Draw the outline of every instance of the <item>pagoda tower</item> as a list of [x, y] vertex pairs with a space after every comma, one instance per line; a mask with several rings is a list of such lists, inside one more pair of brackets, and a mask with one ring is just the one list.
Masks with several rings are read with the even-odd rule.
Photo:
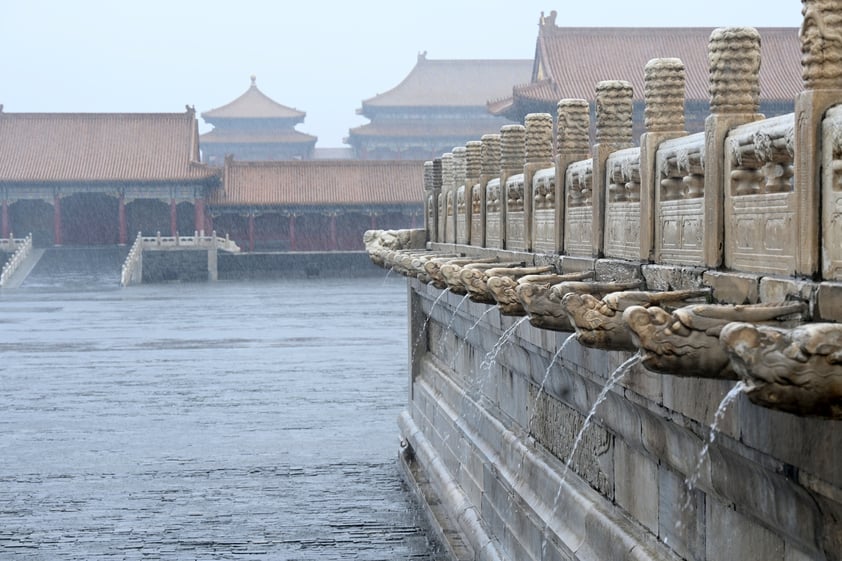
[[317, 137], [294, 130], [295, 126], [303, 121], [307, 113], [280, 104], [263, 93], [256, 85], [256, 77], [251, 75], [251, 84], [247, 91], [229, 103], [201, 114], [204, 121], [215, 128], [199, 137], [204, 162], [212, 165], [223, 166], [226, 155], [232, 155], [236, 160], [253, 161], [305, 160], [312, 158]]

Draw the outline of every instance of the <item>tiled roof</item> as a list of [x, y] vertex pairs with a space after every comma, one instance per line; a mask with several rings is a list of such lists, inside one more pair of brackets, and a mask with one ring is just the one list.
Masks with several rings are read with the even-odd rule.
[[[686, 99], [709, 100], [709, 79], [708, 42], [713, 28], [583, 28], [559, 27], [552, 23], [545, 23], [540, 26], [532, 84], [514, 88], [514, 95], [553, 102], [563, 98], [579, 98], [593, 100], [596, 83], [605, 80], [625, 80], [633, 84], [635, 99], [644, 99], [644, 67], [650, 59], [662, 57], [676, 57], [684, 62], [686, 74]], [[797, 28], [757, 28], [761, 38], [761, 62], [760, 79], [762, 99], [792, 100], [802, 88], [800, 60], [801, 48]]]
[[226, 189], [216, 191], [209, 203], [220, 206], [334, 205], [397, 204], [417, 203], [423, 199], [423, 161], [363, 161], [355, 160], [260, 162], [240, 162], [227, 159], [224, 173]]
[[148, 113], [0, 113], [0, 182], [130, 182], [186, 180], [199, 180], [213, 176], [216, 172], [199, 163], [198, 132], [194, 109], [189, 108], [185, 113], [152, 114]]
[[528, 82], [531, 74], [533, 60], [429, 60], [421, 53], [416, 65], [401, 83], [384, 93], [363, 101], [361, 112], [366, 115], [368, 109], [374, 109], [384, 107], [462, 107], [471, 106], [484, 107], [487, 101], [510, 94], [514, 85]]
[[352, 136], [367, 137], [389, 137], [412, 138], [418, 137], [429, 138], [463, 136], [480, 138], [483, 134], [499, 132], [502, 126], [512, 123], [508, 120], [501, 118], [489, 118], [485, 119], [463, 120], [438, 120], [434, 119], [424, 120], [379, 120], [349, 130]]
[[283, 105], [273, 100], [260, 91], [256, 85], [256, 78], [251, 76], [251, 85], [247, 91], [237, 98], [225, 105], [202, 113], [201, 115], [204, 120], [211, 122], [215, 119], [241, 118], [252, 119], [294, 119], [302, 121], [307, 113]]
[[[708, 41], [713, 28], [591, 28], [557, 27], [552, 19], [546, 19], [539, 27], [534, 70], [531, 83], [514, 86], [508, 96], [491, 101], [487, 106], [490, 113], [498, 115], [508, 114], [519, 100], [536, 102], [552, 106], [561, 98], [577, 98], [594, 101], [596, 84], [603, 80], [626, 80], [632, 84], [636, 101], [644, 98], [644, 68], [649, 59], [661, 57], [680, 58], [686, 67], [686, 100], [709, 101]], [[761, 100], [791, 101], [802, 88], [800, 60], [801, 54], [797, 28], [756, 28], [761, 36], [761, 63], [760, 78]]]
[[291, 129], [266, 130], [258, 131], [232, 131], [219, 128], [215, 129], [200, 136], [200, 144], [313, 144], [317, 141], [317, 137]]

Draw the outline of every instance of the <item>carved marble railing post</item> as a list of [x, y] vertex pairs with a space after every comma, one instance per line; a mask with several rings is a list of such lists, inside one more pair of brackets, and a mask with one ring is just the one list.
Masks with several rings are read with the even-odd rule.
[[446, 195], [443, 191], [442, 161], [440, 157], [433, 160], [433, 176], [434, 192], [436, 193], [437, 207], [437, 220], [436, 224], [437, 228], [437, 232], [436, 241], [440, 243], [445, 241], [446, 207]]
[[456, 224], [455, 235], [455, 243], [467, 244], [469, 237], [468, 222], [469, 218], [467, 216], [470, 211], [470, 203], [469, 193], [466, 180], [466, 148], [462, 146], [452, 148], [453, 157], [455, 200], [455, 220]]
[[722, 265], [724, 246], [724, 203], [726, 146], [724, 140], [731, 129], [742, 124], [762, 119], [764, 115], [758, 114], [759, 102], [760, 37], [756, 29], [745, 27], [715, 29], [710, 35], [708, 56], [710, 73], [711, 113], [705, 122], [704, 187], [702, 247], [702, 266], [714, 268]]
[[[838, 171], [825, 169], [826, 183], [821, 183], [823, 142], [831, 142], [831, 138], [823, 135], [821, 123], [823, 115], [831, 107], [842, 102], [842, 35], [839, 30], [842, 19], [842, 4], [837, 0], [802, 0], [803, 21], [800, 32], [802, 56], [801, 62], [804, 89], [795, 99], [794, 175], [796, 195], [800, 206], [798, 236], [802, 241], [817, 239], [819, 226], [819, 192], [814, 187], [821, 184], [821, 192], [825, 194], [825, 203], [831, 202], [827, 196], [833, 191], [840, 191], [833, 184], [834, 177], [838, 177]], [[817, 245], [808, 251], [802, 250], [798, 265], [798, 273], [809, 275], [819, 270], [819, 249]], [[826, 252], [831, 248], [839, 246], [842, 240], [826, 237], [835, 230], [831, 221], [835, 208], [826, 205], [822, 214], [825, 236], [823, 243]], [[838, 267], [841, 256], [837, 255], [826, 255], [822, 272], [827, 278], [831, 278], [830, 269]]]
[[425, 226], [427, 241], [436, 242], [437, 232], [438, 196], [434, 182], [434, 161], [426, 161], [424, 164], [424, 170], [423, 174], [424, 180], [424, 184]]
[[502, 233], [503, 247], [507, 249], [525, 250], [525, 227], [523, 170], [525, 163], [525, 138], [526, 130], [524, 125], [505, 125], [501, 130], [501, 170], [500, 183], [504, 194], [503, 199]]
[[483, 146], [482, 150], [481, 177], [480, 182], [484, 190], [484, 224], [483, 247], [502, 249], [503, 243], [504, 205], [500, 179], [501, 139], [500, 134], [487, 134], [482, 137]]
[[481, 192], [479, 186], [481, 159], [482, 141], [470, 141], [466, 143], [466, 197], [468, 207], [466, 217], [467, 238], [464, 243], [478, 245], [474, 243], [475, 225], [475, 220], [481, 220]]
[[655, 213], [655, 194], [660, 185], [660, 174], [656, 167], [656, 157], [658, 146], [665, 140], [686, 135], [684, 114], [685, 98], [685, 68], [681, 60], [675, 58], [651, 59], [644, 68], [645, 90], [644, 94], [645, 102], [644, 120], [646, 132], [640, 138], [640, 260], [646, 262], [654, 259]]
[[[524, 183], [525, 249], [530, 250], [536, 249], [536, 242], [539, 237], [543, 240], [552, 241], [548, 234], [552, 231], [555, 203], [554, 188], [549, 192], [550, 185], [545, 177], [537, 186], [535, 182], [537, 172], [551, 168], [553, 164], [553, 116], [547, 113], [532, 113], [525, 117], [526, 137], [526, 163], [523, 169]], [[538, 244], [545, 252], [549, 243]]]
[[453, 154], [449, 152], [442, 155], [442, 193], [445, 197], [444, 230], [444, 236], [442, 241], [446, 243], [455, 243], [456, 239], [456, 214], [455, 209], [456, 199], [454, 169]]
[[567, 196], [565, 188], [567, 169], [571, 163], [589, 158], [590, 152], [590, 122], [589, 103], [583, 99], [561, 99], [557, 105], [557, 126], [555, 172], [555, 197], [556, 205], [555, 214], [554, 247], [553, 251], [561, 254], [564, 250], [564, 237]]
[[604, 236], [605, 198], [608, 178], [606, 163], [610, 153], [632, 146], [633, 101], [633, 90], [630, 82], [615, 80], [598, 82], [596, 89], [596, 141], [593, 148], [592, 209], [592, 257], [598, 257], [602, 255]]

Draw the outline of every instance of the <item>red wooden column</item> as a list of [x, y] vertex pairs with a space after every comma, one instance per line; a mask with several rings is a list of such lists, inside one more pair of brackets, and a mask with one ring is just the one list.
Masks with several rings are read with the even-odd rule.
[[62, 232], [61, 209], [61, 199], [59, 195], [54, 195], [54, 245], [62, 245]]
[[121, 245], [127, 245], [127, 225], [126, 218], [125, 199], [123, 194], [120, 194], [118, 201], [118, 218], [119, 226], [118, 243]]
[[337, 213], [334, 212], [329, 214], [329, 222], [330, 244], [330, 250], [335, 251], [338, 247], [337, 241], [336, 222]]
[[255, 216], [253, 211], [248, 214], [248, 230], [249, 252], [253, 252], [255, 244]]
[[295, 226], [295, 214], [289, 214], [289, 247], [290, 251], [296, 251]]
[[197, 232], [203, 232], [205, 229], [205, 213], [204, 198], [197, 197], [194, 201], [195, 216], [194, 221], [194, 227]]
[[5, 238], [9, 238], [10, 234], [10, 227], [8, 209], [8, 202], [5, 198], [2, 202], [2, 213], [0, 216], [0, 237]]
[[170, 200], [170, 225], [171, 231], [170, 235], [174, 237], [177, 235], [177, 205], [174, 198]]

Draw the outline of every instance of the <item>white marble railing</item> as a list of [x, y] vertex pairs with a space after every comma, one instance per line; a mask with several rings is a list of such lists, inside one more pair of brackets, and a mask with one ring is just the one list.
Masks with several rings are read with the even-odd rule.
[[127, 286], [132, 283], [136, 273], [141, 264], [143, 241], [143, 236], [139, 233], [127, 256], [122, 267], [121, 278], [121, 286]]
[[143, 236], [139, 233], [135, 242], [129, 252], [122, 268], [121, 285], [125, 286], [139, 282], [140, 269], [142, 262], [142, 251], [210, 250], [219, 250], [234, 253], [240, 252], [239, 246], [226, 235], [226, 238], [218, 237], [214, 231], [209, 237], [202, 232], [194, 232], [194, 236], [163, 236], [159, 233], [154, 236]]
[[0, 240], [0, 247], [5, 251], [14, 247], [14, 252], [10, 259], [5, 263], [0, 274], [0, 288], [5, 286], [11, 277], [32, 251], [32, 236], [30, 233], [26, 238], [20, 239], [11, 238]]
[[224, 238], [216, 236], [214, 231], [209, 237], [202, 232], [194, 232], [194, 236], [163, 236], [159, 233], [155, 236], [142, 236], [143, 249], [156, 250], [204, 248], [209, 249], [214, 248], [221, 250], [231, 252], [239, 252], [240, 250], [236, 243], [229, 239], [228, 235]]

